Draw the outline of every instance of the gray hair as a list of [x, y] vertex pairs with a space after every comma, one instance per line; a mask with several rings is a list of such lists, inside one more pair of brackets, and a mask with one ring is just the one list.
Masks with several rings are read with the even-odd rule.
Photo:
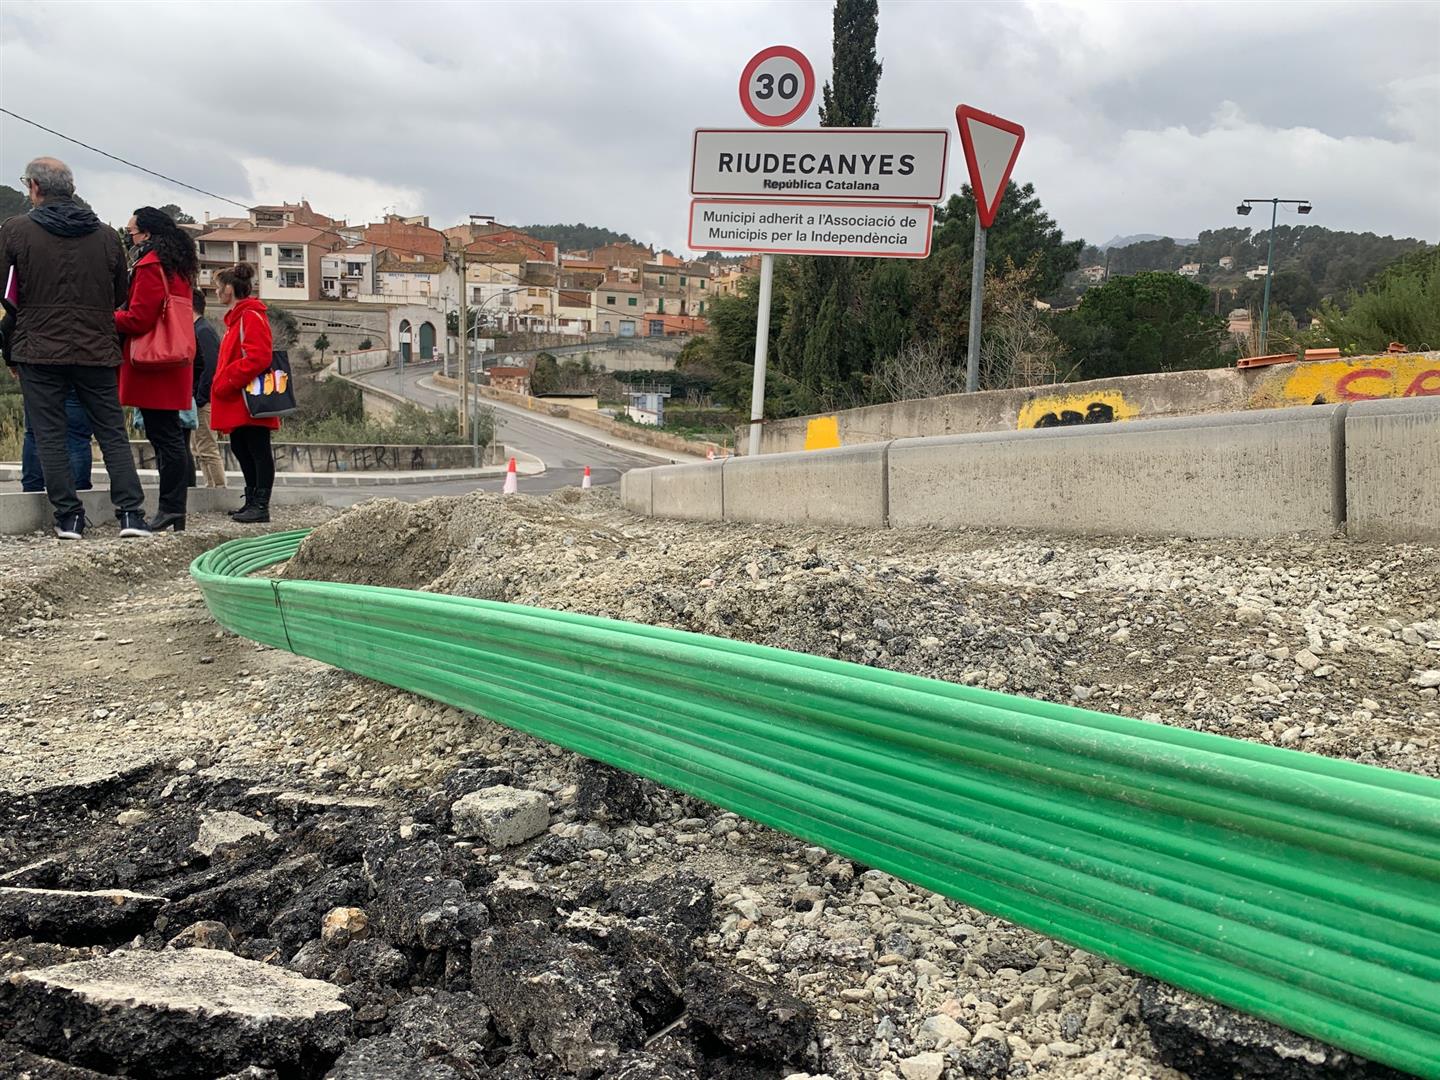
[[45, 198], [64, 198], [73, 197], [75, 188], [73, 172], [66, 164], [54, 158], [43, 157], [32, 160], [26, 167], [24, 174], [25, 178], [35, 183], [41, 196]]

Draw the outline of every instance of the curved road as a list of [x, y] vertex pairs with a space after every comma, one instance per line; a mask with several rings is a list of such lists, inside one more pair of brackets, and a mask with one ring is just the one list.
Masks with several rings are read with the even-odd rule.
[[[542, 493], [581, 484], [584, 466], [591, 466], [593, 486], [617, 485], [622, 472], [667, 463], [673, 458], [610, 446], [583, 433], [551, 424], [524, 410], [486, 401], [494, 414], [497, 438], [507, 445], [542, 458], [547, 468], [542, 475], [519, 478], [521, 493]], [[440, 480], [420, 483], [348, 487], [326, 492], [325, 501], [331, 505], [348, 505], [374, 497], [391, 498], [412, 502], [440, 495], [463, 494], [477, 490], [500, 492], [504, 477], [479, 480]], [[434, 363], [407, 366], [402, 379], [398, 370], [388, 368], [351, 378], [394, 393], [429, 409], [455, 409], [459, 395], [435, 387], [429, 380], [440, 368]]]
[[[667, 463], [677, 459], [658, 451], [651, 453], [609, 445], [598, 436], [588, 437], [583, 430], [563, 422], [549, 422], [532, 413], [488, 400], [481, 403], [494, 410], [496, 437], [503, 443], [539, 457], [546, 463], [547, 469], [580, 469], [589, 464], [593, 472], [600, 467], [619, 472]], [[438, 369], [437, 364], [407, 365], [402, 379], [399, 371], [389, 368], [354, 377], [358, 381], [389, 391], [430, 409], [455, 409], [459, 395], [436, 387], [429, 381]]]

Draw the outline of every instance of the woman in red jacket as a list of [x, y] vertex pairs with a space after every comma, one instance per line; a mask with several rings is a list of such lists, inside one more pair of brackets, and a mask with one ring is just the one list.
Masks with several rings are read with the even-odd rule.
[[165, 213], [152, 207], [141, 207], [129, 221], [127, 231], [136, 251], [126, 306], [114, 312], [116, 328], [124, 338], [119, 379], [119, 403], [140, 408], [147, 437], [156, 453], [160, 482], [158, 514], [145, 525], [151, 532], [171, 528], [178, 532], [185, 528], [187, 489], [194, 473], [187, 478], [186, 438], [178, 414], [192, 405], [193, 366], [185, 363], [156, 366], [135, 364], [130, 356], [132, 339], [152, 331], [159, 322], [167, 295], [189, 302], [199, 266], [195, 241]]
[[248, 382], [264, 375], [272, 365], [272, 336], [265, 304], [253, 295], [255, 271], [249, 264], [241, 263], [216, 273], [218, 300], [228, 308], [224, 317], [226, 329], [221, 345], [211, 388], [211, 425], [215, 432], [229, 435], [230, 448], [241, 468], [245, 481], [245, 505], [231, 514], [233, 520], [244, 523], [269, 522], [269, 505], [275, 472], [271, 446], [271, 432], [281, 426], [278, 418], [251, 418], [242, 392]]

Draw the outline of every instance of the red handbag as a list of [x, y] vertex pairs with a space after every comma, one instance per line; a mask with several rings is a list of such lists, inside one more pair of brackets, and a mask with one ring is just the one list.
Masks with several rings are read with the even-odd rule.
[[138, 367], [149, 368], [176, 365], [182, 363], [193, 364], [196, 350], [193, 303], [191, 295], [177, 296], [171, 294], [166, 281], [166, 292], [159, 318], [151, 330], [130, 340], [129, 361]]

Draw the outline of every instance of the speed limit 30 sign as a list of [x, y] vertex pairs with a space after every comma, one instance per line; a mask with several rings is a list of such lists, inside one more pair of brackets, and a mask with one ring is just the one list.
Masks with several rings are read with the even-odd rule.
[[815, 89], [814, 71], [809, 61], [798, 49], [778, 44], [765, 49], [755, 55], [743, 69], [739, 87], [741, 104], [748, 116], [758, 124], [769, 127], [782, 127], [793, 123], [804, 115], [813, 100]]

